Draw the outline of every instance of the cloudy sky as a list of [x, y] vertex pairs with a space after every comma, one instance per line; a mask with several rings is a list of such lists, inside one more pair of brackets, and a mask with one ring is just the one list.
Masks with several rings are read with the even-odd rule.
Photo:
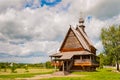
[[44, 62], [48, 60], [49, 60], [49, 55], [52, 54], [58, 50], [64, 38], [69, 27], [69, 25], [71, 25], [75, 28], [78, 23], [78, 21], [80, 17], [81, 13], [85, 20], [85, 24], [86, 28], [85, 29], [89, 37], [92, 41], [94, 45], [97, 49], [97, 53], [101, 52], [103, 49], [102, 50], [102, 45], [100, 39], [100, 34], [101, 28], [106, 27], [108, 27], [113, 24], [117, 25], [120, 24], [120, 0], [0, 0], [0, 62], [10, 62], [31, 63], [35, 63]]

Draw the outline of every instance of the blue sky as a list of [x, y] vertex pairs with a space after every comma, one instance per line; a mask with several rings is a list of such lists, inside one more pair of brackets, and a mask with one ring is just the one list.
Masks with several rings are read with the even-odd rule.
[[119, 24], [120, 20], [120, 4], [119, 6], [120, 1], [118, 0], [0, 0], [0, 51], [0, 62], [7, 62], [36, 63], [44, 62], [50, 60], [49, 55], [56, 53], [58, 51], [61, 44], [63, 40], [70, 25], [75, 28], [81, 15], [80, 13], [82, 12], [84, 17], [85, 21], [84, 25], [86, 26], [85, 29], [89, 37], [97, 49], [97, 54], [98, 54], [103, 50], [99, 35], [100, 35], [101, 28], [106, 27], [106, 28], [113, 24]]
[[25, 8], [29, 7], [30, 8], [38, 8], [46, 6], [53, 7], [60, 3], [62, 0], [38, 0], [38, 3], [36, 4], [34, 4], [35, 0], [29, 0], [25, 2], [24, 5]]

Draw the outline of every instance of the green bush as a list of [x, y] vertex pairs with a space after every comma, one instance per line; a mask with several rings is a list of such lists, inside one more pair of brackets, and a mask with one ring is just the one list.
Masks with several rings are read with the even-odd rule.
[[17, 71], [15, 71], [17, 68], [15, 64], [16, 63], [12, 63], [11, 62], [10, 67], [12, 73], [17, 73]]

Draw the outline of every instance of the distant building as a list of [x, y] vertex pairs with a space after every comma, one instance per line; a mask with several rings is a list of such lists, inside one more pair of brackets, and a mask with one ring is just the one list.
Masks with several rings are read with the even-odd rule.
[[76, 28], [75, 30], [74, 28], [70, 26], [70, 27], [61, 46], [59, 50], [59, 53], [56, 53], [52, 55], [50, 55], [52, 61], [51, 62], [53, 66], [58, 67], [60, 71], [94, 71], [96, 68], [97, 66], [98, 68], [99, 64], [97, 60], [98, 59], [99, 59], [96, 55], [96, 49], [91, 42], [88, 37], [84, 29], [85, 29], [85, 28], [84, 24], [83, 26], [84, 20], [85, 19], [81, 18], [80, 17], [79, 24]]

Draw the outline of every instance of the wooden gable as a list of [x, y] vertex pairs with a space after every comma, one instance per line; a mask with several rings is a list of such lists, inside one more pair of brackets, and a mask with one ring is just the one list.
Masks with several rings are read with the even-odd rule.
[[79, 51], [84, 50], [84, 49], [77, 37], [74, 32], [71, 28], [70, 26], [70, 29], [69, 29], [67, 34], [64, 40], [60, 49], [61, 52], [74, 51]]

